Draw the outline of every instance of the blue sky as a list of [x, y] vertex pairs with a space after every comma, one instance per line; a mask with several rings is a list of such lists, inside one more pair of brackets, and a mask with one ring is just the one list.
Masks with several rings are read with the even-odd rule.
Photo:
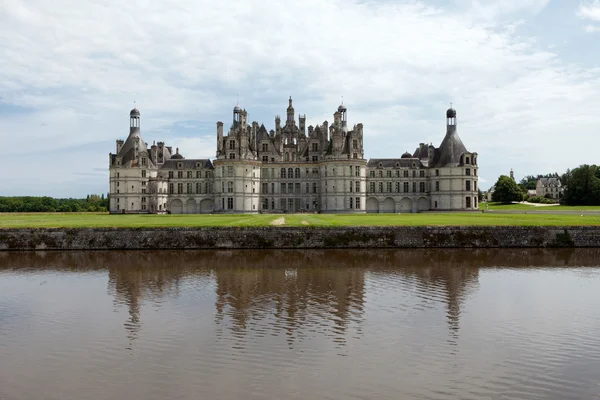
[[252, 0], [220, 2], [199, 0], [169, 2], [101, 0], [75, 3], [65, 0], [3, 0], [0, 12], [0, 139], [9, 146], [2, 157], [4, 175], [0, 183], [0, 195], [83, 196], [108, 190], [108, 152], [114, 152], [115, 139], [125, 139], [128, 133], [128, 113], [135, 101], [142, 114], [142, 135], [147, 142], [162, 141], [179, 149], [186, 158], [215, 157], [216, 121], [229, 122], [237, 100], [249, 112], [249, 118], [273, 129], [275, 114], [284, 115], [289, 94], [293, 96], [296, 113], [306, 113], [309, 125], [330, 121], [343, 95], [350, 124], [364, 123], [366, 158], [398, 157], [406, 150], [413, 151], [421, 141], [439, 146], [445, 131], [445, 112], [451, 101], [458, 111], [458, 132], [469, 150], [479, 152], [481, 188], [485, 189], [513, 167], [517, 178], [530, 174], [564, 171], [584, 163], [600, 163], [597, 152], [600, 121], [600, 0], [408, 0], [404, 1], [308, 0], [296, 1]]

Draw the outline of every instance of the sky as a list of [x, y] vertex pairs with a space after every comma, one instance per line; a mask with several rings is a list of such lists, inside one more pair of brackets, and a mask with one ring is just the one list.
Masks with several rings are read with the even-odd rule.
[[457, 111], [458, 133], [469, 151], [478, 152], [480, 188], [487, 189], [512, 168], [517, 179], [530, 174], [558, 172], [584, 164], [599, 164], [600, 104], [600, 0], [303, 0], [299, 1], [255, 0], [184, 0], [176, 1], [148, 0], [76, 2], [69, 0], [3, 0], [0, 6], [0, 140], [8, 145], [1, 159], [0, 195], [47, 195], [57, 197], [78, 197], [108, 191], [108, 161], [116, 140], [128, 138], [129, 112], [135, 106], [140, 110], [142, 135], [146, 142], [163, 141], [179, 150], [187, 158], [215, 158], [217, 120], [229, 125], [236, 103], [247, 110], [249, 119], [273, 129], [275, 115], [284, 115], [290, 94], [297, 114], [306, 114], [308, 126], [330, 121], [341, 100], [348, 109], [349, 126], [363, 122], [365, 158], [395, 158], [425, 142], [440, 145], [445, 133], [445, 112], [451, 102]]

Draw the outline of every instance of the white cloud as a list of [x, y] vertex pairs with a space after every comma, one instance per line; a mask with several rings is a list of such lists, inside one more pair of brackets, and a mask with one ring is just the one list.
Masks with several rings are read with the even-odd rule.
[[585, 31], [589, 33], [600, 32], [600, 26], [588, 25], [586, 25], [585, 30]]
[[600, 0], [587, 0], [589, 1], [582, 2], [577, 10], [577, 14], [580, 18], [600, 22]]
[[[395, 157], [425, 141], [438, 145], [444, 136], [444, 110], [452, 100], [458, 110], [460, 135], [468, 148], [479, 153], [482, 171], [490, 180], [513, 167], [521, 173], [537, 173], [551, 165], [563, 169], [595, 161], [596, 133], [600, 124], [599, 71], [563, 62], [558, 54], [530, 38], [516, 35], [517, 26], [547, 5], [548, 0], [494, 1], [456, 1], [463, 6], [436, 7], [419, 1], [387, 3], [346, 0], [310, 0], [281, 2], [277, 0], [148, 2], [105, 0], [74, 3], [63, 0], [5, 0], [0, 16], [0, 100], [7, 104], [33, 109], [32, 113], [3, 113], [0, 103], [0, 137], [11, 144], [16, 155], [31, 154], [94, 143], [93, 147], [78, 150], [108, 160], [107, 153], [114, 150], [114, 140], [127, 136], [128, 112], [135, 99], [142, 113], [142, 128], [145, 141], [164, 140], [188, 157], [214, 157], [215, 121], [228, 122], [237, 92], [250, 117], [272, 128], [275, 114], [284, 114], [288, 95], [293, 94], [296, 111], [307, 115], [309, 125], [329, 121], [342, 96], [349, 109], [350, 124], [365, 123], [366, 157]], [[187, 137], [169, 127], [181, 121], [202, 121], [206, 127]], [[60, 176], [74, 176], [69, 161], [52, 170]], [[41, 167], [33, 157], [23, 174], [25, 179]], [[0, 183], [16, 190], [21, 184], [16, 180]], [[95, 181], [105, 191], [107, 176]], [[60, 157], [75, 157], [66, 151]]]

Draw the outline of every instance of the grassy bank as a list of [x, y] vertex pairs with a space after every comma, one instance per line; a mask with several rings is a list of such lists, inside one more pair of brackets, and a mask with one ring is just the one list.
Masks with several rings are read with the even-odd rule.
[[471, 213], [430, 213], [408, 214], [366, 214], [356, 215], [342, 214], [338, 215], [318, 214], [241, 215], [112, 215], [95, 213], [69, 214], [44, 213], [26, 214], [0, 214], [0, 228], [85, 228], [122, 227], [126, 228], [147, 227], [202, 227], [225, 226], [392, 226], [556, 226], [600, 226], [600, 215], [558, 214], [499, 214], [475, 212]]
[[507, 210], [508, 211], [512, 210], [517, 211], [539, 211], [550, 212], [562, 211], [595, 212], [600, 212], [600, 206], [577, 206], [555, 205], [537, 205], [518, 203], [505, 204], [501, 203], [489, 202], [490, 203], [480, 203], [480, 209], [485, 210], [487, 204], [490, 211], [495, 210], [503, 211]]

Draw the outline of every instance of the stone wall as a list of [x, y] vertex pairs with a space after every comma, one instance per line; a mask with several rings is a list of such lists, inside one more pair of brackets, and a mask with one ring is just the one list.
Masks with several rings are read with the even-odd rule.
[[56, 250], [125, 249], [252, 249], [266, 248], [278, 249], [287, 248], [502, 248], [537, 247], [600, 247], [600, 227], [338, 227], [334, 228], [250, 227], [222, 227], [218, 228], [108, 228], [6, 229], [0, 230], [0, 250]]

